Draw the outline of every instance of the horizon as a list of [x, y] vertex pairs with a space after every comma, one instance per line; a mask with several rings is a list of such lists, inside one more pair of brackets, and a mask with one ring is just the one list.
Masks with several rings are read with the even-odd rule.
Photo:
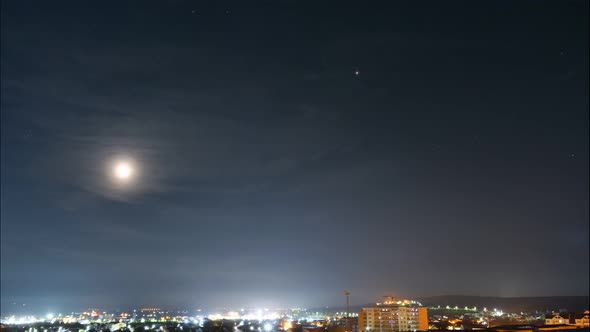
[[[98, 307], [96, 306], [84, 306], [65, 308], [39, 308], [33, 309], [20, 307], [20, 313], [27, 312], [36, 315], [44, 315], [48, 313], [59, 314], [57, 313], [66, 314], [72, 312], [80, 312], [88, 310], [105, 310], [108, 312], [125, 312], [130, 310], [154, 307], [166, 311], [175, 311], [188, 310], [189, 312], [196, 311], [209, 314], [221, 310], [238, 310], [242, 309], [249, 310], [263, 309], [276, 310], [280, 309], [284, 310], [296, 308], [305, 309], [309, 311], [320, 310], [341, 310], [346, 308], [345, 303], [319, 306], [293, 305], [285, 304], [270, 306], [252, 304], [246, 305], [227, 304], [219, 306], [208, 306], [205, 304], [181, 305], [161, 305], [157, 303], [150, 303], [148, 304], [120, 305], [113, 304], [109, 306]], [[532, 300], [565, 298], [569, 299], [578, 298], [590, 299], [590, 295], [560, 295], [538, 296], [506, 297], [479, 295], [463, 295], [451, 294], [449, 295], [439, 295], [416, 297], [400, 296], [394, 298], [399, 299], [419, 300], [417, 301], [430, 300], [438, 298], [464, 298], [496, 300], [517, 300], [532, 299]], [[384, 296], [380, 296], [381, 301], [359, 303], [351, 302], [349, 307], [356, 309], [382, 302]], [[0, 316], [6, 316], [10, 314], [15, 314], [19, 310], [9, 309], [5, 310], [0, 307]], [[438, 303], [439, 306], [457, 306], [457, 303]], [[465, 304], [461, 304], [461, 309]]]

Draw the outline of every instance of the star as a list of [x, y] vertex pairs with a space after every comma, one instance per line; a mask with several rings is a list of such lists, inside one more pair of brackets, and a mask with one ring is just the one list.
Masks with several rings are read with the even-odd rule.
[[354, 71], [355, 76], [359, 76], [360, 75], [360, 71], [358, 69]]

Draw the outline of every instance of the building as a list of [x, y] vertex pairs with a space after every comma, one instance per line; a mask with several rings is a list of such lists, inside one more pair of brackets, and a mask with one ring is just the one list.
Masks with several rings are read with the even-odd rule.
[[569, 323], [569, 319], [568, 318], [560, 317], [562, 316], [558, 313], [557, 313], [552, 316], [546, 316], [545, 323], [545, 325], [561, 325]]
[[[590, 311], [588, 310], [583, 313], [573, 313], [561, 315], [557, 313], [551, 316], [546, 316], [545, 325], [574, 325], [579, 328], [586, 328], [590, 327]], [[568, 318], [563, 317], [567, 316]]]
[[326, 332], [358, 332], [358, 319], [356, 318], [341, 318], [343, 319], [333, 320], [330, 325]]
[[570, 324], [573, 324], [581, 328], [589, 328], [590, 326], [590, 311], [586, 310], [583, 314], [574, 314], [573, 317], [570, 317]]
[[402, 301], [395, 301], [391, 300], [383, 303], [377, 303], [375, 307], [364, 308], [359, 312], [358, 319], [358, 332], [394, 332], [405, 331], [428, 330], [428, 317], [427, 308], [422, 306], [419, 302], [406, 300]]

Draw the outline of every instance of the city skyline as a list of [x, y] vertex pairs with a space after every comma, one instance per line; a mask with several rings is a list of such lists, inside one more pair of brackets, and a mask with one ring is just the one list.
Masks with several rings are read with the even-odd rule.
[[364, 309], [369, 308], [396, 306], [420, 307], [452, 312], [464, 313], [487, 312], [495, 316], [519, 312], [532, 313], [566, 311], [580, 312], [586, 309], [589, 297], [583, 296], [512, 298], [483, 297], [475, 296], [439, 296], [416, 299], [388, 296], [380, 296], [381, 301], [361, 304], [353, 304], [348, 307], [342, 303], [329, 306], [315, 307], [282, 305], [273, 307], [224, 305], [220, 307], [201, 305], [167, 307], [154, 305], [140, 306], [119, 306], [112, 304], [107, 307], [99, 307], [95, 306], [72, 308], [28, 308], [15, 303], [17, 309], [2, 307], [1, 317], [30, 315], [45, 319], [54, 319], [72, 314], [86, 315], [94, 317], [102, 314], [115, 315], [121, 315], [125, 318], [130, 318], [134, 315], [157, 315], [161, 316], [178, 315], [184, 315], [206, 317], [210, 319], [250, 319], [257, 320], [276, 319], [280, 316], [289, 313], [309, 318], [315, 315], [322, 317], [326, 315], [343, 318], [348, 314], [350, 318], [357, 318]]
[[373, 303], [383, 294], [412, 298], [452, 294], [509, 297], [546, 296], [589, 296], [589, 222], [588, 1], [456, 1], [355, 3], [351, 2], [273, 1], [11, 1], [1, 1], [0, 292], [1, 307], [24, 303], [45, 310], [60, 308], [158, 305], [163, 307], [214, 306], [329, 306], [344, 302], [343, 290], [351, 291], [351, 304]]
[[[0, 324], [11, 331], [37, 331], [49, 329], [60, 331], [74, 330], [131, 331], [172, 329], [209, 331], [220, 325], [231, 330], [285, 331], [290, 332], [313, 328], [317, 332], [336, 332], [343, 329], [353, 332], [360, 331], [388, 331], [463, 330], [499, 328], [503, 330], [564, 330], [587, 328], [590, 323], [590, 312], [587, 308], [588, 297], [568, 309], [562, 308], [564, 301], [556, 297], [545, 299], [552, 309], [538, 310], [544, 306], [538, 298], [534, 304], [536, 309], [529, 307], [520, 299], [520, 304], [513, 303], [504, 310], [495, 306], [483, 307], [473, 306], [427, 305], [418, 301], [384, 296], [381, 302], [368, 304], [355, 308], [350, 312], [347, 304], [346, 311], [336, 308], [254, 308], [180, 309], [172, 310], [154, 307], [111, 310], [93, 308], [65, 313], [48, 312], [38, 315], [11, 313], [0, 315]], [[462, 300], [482, 301], [490, 301], [490, 298], [467, 297]]]

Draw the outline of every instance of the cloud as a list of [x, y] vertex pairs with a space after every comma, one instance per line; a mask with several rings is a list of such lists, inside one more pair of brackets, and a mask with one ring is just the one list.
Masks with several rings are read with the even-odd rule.
[[[80, 189], [82, 196], [89, 193], [111, 200], [131, 203], [140, 201], [147, 195], [206, 190], [239, 193], [245, 193], [267, 188], [267, 182], [292, 174], [314, 161], [354, 142], [327, 126], [318, 131], [318, 126], [328, 125], [335, 119], [310, 104], [302, 105], [303, 117], [294, 117], [288, 113], [277, 115], [263, 103], [261, 109], [255, 109], [256, 105], [249, 105], [243, 112], [253, 112], [253, 118], [217, 111], [224, 107], [235, 109], [235, 105], [204, 92], [188, 92], [185, 88], [167, 88], [159, 82], [137, 82], [130, 77], [125, 85], [116, 82], [112, 88], [104, 87], [97, 89], [97, 82], [86, 79], [87, 71], [79, 73], [74, 70], [88, 67], [93, 76], [108, 68], [95, 68], [94, 63], [104, 66], [117, 63], [108, 69], [116, 76], [122, 70], [131, 77], [143, 71], [164, 70], [171, 62], [155, 70], [159, 64], [143, 60], [141, 55], [150, 51], [145, 49], [116, 53], [89, 54], [77, 55], [74, 65], [64, 64], [64, 75], [51, 74], [8, 80], [3, 88], [12, 91], [10, 99], [16, 106], [7, 112], [18, 112], [20, 117], [32, 119], [37, 144], [46, 145], [44, 152], [36, 157], [29, 170], [31, 175]], [[117, 156], [131, 157], [142, 167], [141, 176], [132, 190], [120, 191], [112, 186], [105, 169], [108, 162]], [[81, 198], [66, 198], [61, 200], [67, 210], [83, 203]], [[269, 119], [261, 121], [265, 127], [260, 127], [260, 115]]]

